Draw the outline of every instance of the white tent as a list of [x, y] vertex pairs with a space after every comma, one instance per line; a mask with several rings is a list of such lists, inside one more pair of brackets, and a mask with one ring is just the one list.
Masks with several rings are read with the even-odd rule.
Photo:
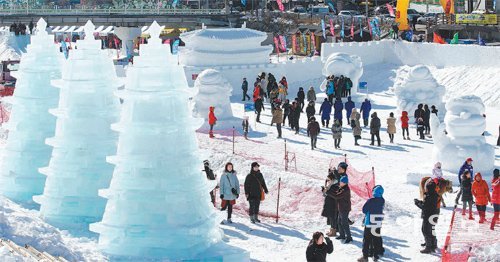
[[99, 27], [95, 29], [94, 33], [100, 33], [104, 28], [104, 26], [99, 26]]
[[76, 31], [76, 26], [72, 26], [66, 30], [64, 31], [67, 33], [74, 33], [75, 29]]
[[84, 26], [81, 26], [73, 32], [77, 33], [83, 33], [84, 31]]
[[114, 27], [113, 26], [109, 26], [105, 29], [103, 30], [98, 34], [101, 36], [105, 36], [107, 35], [112, 31]]
[[51, 32], [58, 33], [62, 33], [66, 31], [69, 27], [70, 26], [65, 26], [63, 27], [58, 30], [54, 30]]

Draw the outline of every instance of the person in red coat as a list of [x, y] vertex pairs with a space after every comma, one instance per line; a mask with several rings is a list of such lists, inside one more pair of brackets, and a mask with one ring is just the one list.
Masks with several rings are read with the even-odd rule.
[[491, 185], [492, 185], [492, 194], [491, 203], [493, 204], [494, 208], [494, 216], [493, 216], [491, 224], [490, 229], [493, 230], [495, 225], [499, 219], [500, 209], [500, 180], [499, 169], [495, 169], [493, 173], [494, 173]]
[[[410, 140], [408, 128], [409, 126], [409, 120], [408, 113], [407, 111], [403, 111], [400, 120], [401, 120], [401, 124], [403, 135], [404, 140], [408, 139], [409, 140]], [[407, 135], [405, 137], [405, 130]]]
[[485, 217], [486, 209], [486, 205], [490, 202], [491, 202], [488, 185], [486, 181], [482, 179], [482, 175], [478, 172], [474, 177], [474, 181], [472, 184], [472, 193], [475, 198], [476, 205], [479, 215], [480, 218], [479, 223], [483, 223], [486, 221]]
[[217, 119], [214, 113], [214, 111], [215, 107], [211, 106], [210, 108], [209, 106], [209, 111], [208, 120], [210, 127], [209, 135], [211, 139], [212, 138], [214, 137], [213, 132], [213, 127], [216, 123]]
[[261, 89], [260, 85], [258, 84], [257, 84], [254, 89], [253, 94], [253, 101], [255, 102], [261, 95], [260, 91]]

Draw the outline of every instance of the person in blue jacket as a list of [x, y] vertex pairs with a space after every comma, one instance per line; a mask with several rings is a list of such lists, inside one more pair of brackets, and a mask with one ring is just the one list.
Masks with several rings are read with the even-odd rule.
[[332, 105], [328, 100], [326, 97], [320, 108], [319, 114], [321, 114], [321, 122], [323, 127], [325, 127], [325, 123], [327, 128], [328, 128], [329, 124], [332, 107]]
[[335, 88], [333, 78], [333, 76], [331, 76], [327, 78], [326, 94], [327, 94], [328, 100], [331, 103], [333, 103], [333, 99], [335, 95]]
[[[463, 184], [462, 183], [462, 176], [463, 174], [466, 170], [470, 172], [470, 174], [474, 174], [472, 165], [473, 159], [469, 157], [466, 160], [463, 164], [459, 170], [458, 175], [459, 185]], [[456, 197], [455, 202], [458, 206], [458, 201], [459, 201], [462, 194], [462, 188], [460, 187], [459, 191]]]
[[347, 99], [348, 100], [345, 104], [346, 115], [347, 119], [347, 123], [350, 123], [350, 118], [352, 111], [353, 108], [355, 108], [355, 103], [351, 100], [351, 96], [348, 96]]
[[383, 217], [383, 212], [385, 204], [385, 199], [383, 198], [384, 188], [380, 185], [376, 185], [372, 191], [373, 197], [367, 200], [362, 209], [365, 216], [364, 225], [365, 226], [363, 240], [363, 249], [362, 247], [363, 257], [357, 260], [360, 262], [368, 261], [369, 257], [373, 256], [375, 261], [378, 260], [379, 256], [383, 255], [384, 251], [382, 239], [381, 234], [381, 229]]
[[339, 120], [341, 127], [342, 125], [342, 117], [343, 103], [340, 97], [338, 97], [335, 102], [334, 105], [334, 118], [335, 120]]
[[[221, 210], [228, 210], [226, 223], [232, 223], [231, 219], [232, 211], [232, 207], [235, 203], [237, 198], [239, 197], [240, 191], [240, 185], [239, 181], [237, 177], [237, 172], [235, 171], [232, 163], [228, 162], [225, 166], [225, 169], [221, 177], [219, 182], [220, 186]], [[224, 224], [224, 220], [222, 223]]]
[[366, 100], [362, 103], [360, 110], [360, 113], [362, 113], [363, 123], [364, 121], [364, 127], [367, 127], [369, 123], [368, 120], [369, 120], [370, 112], [372, 108], [371, 109], [371, 104], [369, 100], [368, 99], [364, 99]]

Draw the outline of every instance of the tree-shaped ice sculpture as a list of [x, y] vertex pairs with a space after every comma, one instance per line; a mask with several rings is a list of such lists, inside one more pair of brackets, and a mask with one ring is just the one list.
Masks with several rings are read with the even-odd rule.
[[38, 33], [31, 38], [31, 42], [21, 60], [17, 74], [16, 88], [13, 96], [6, 101], [12, 104], [11, 119], [5, 126], [9, 131], [8, 139], [0, 160], [0, 193], [11, 199], [28, 207], [34, 207], [38, 205], [32, 201], [32, 197], [43, 192], [46, 177], [39, 173], [38, 169], [48, 165], [51, 156], [52, 148], [45, 144], [45, 139], [54, 135], [56, 119], [53, 115], [49, 114], [48, 110], [57, 106], [59, 95], [59, 90], [51, 85], [51, 80], [57, 79], [61, 77], [60, 67], [62, 62], [62, 56], [53, 41], [53, 36], [48, 34], [45, 30], [47, 24], [41, 17], [37, 24]]
[[116, 76], [113, 63], [101, 49], [101, 42], [93, 38], [94, 25], [89, 21], [84, 27], [86, 36], [85, 40], [77, 40], [78, 49], [72, 50], [63, 67], [62, 79], [53, 81], [60, 89], [59, 107], [49, 111], [57, 117], [55, 137], [47, 139], [47, 144], [53, 146], [53, 153], [48, 167], [39, 170], [48, 176], [43, 195], [34, 197], [35, 201], [41, 204], [40, 212], [42, 217], [50, 223], [75, 234], [88, 234], [88, 224], [102, 220], [106, 200], [98, 196], [98, 189], [108, 188], [114, 167], [106, 162], [106, 156], [116, 152], [117, 134], [109, 127], [119, 118], [119, 100], [115, 97], [113, 92], [121, 85]]
[[[162, 45], [159, 38], [160, 28], [155, 21], [149, 29], [151, 37], [148, 44], [140, 47], [140, 56], [135, 58], [134, 66], [129, 68], [125, 89], [117, 94], [124, 99], [120, 122], [111, 127], [120, 133], [117, 152], [115, 156], [108, 157], [108, 161], [116, 165], [110, 187], [100, 191], [100, 195], [108, 199], [102, 222], [90, 225], [91, 230], [100, 234], [99, 239], [99, 247], [111, 257], [132, 257], [131, 261], [139, 261], [145, 259], [165, 259], [175, 261], [187, 259], [216, 258], [218, 262], [227, 257], [236, 258], [230, 261], [239, 261], [248, 259], [247, 253], [230, 248], [220, 243], [223, 234], [218, 227], [214, 210], [207, 193], [213, 187], [200, 172], [201, 160], [198, 156], [198, 149], [195, 131], [202, 123], [201, 119], [193, 118], [188, 107], [188, 87], [182, 67], [177, 65], [177, 58], [171, 54], [168, 45]], [[226, 254], [221, 255], [222, 245]]]

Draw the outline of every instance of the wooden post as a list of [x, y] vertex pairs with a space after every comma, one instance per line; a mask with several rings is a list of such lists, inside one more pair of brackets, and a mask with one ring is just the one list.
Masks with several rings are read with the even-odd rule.
[[288, 171], [288, 157], [287, 148], [286, 139], [284, 139], [285, 150], [285, 154], [284, 158], [285, 162], [285, 171]]
[[232, 153], [234, 156], [235, 152], [235, 128], [233, 125], [232, 136]]
[[277, 201], [276, 216], [276, 223], [278, 223], [279, 219], [279, 205], [280, 193], [280, 189], [281, 177], [279, 177], [278, 186], [278, 192]]

